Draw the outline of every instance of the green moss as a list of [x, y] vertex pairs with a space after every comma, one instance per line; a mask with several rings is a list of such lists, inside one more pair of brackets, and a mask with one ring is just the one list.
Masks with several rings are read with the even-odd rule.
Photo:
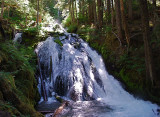
[[62, 41], [61, 43], [60, 39], [55, 39], [54, 42], [55, 42], [61, 46], [63, 46]]
[[33, 49], [18, 45], [16, 45], [16, 46], [9, 42], [5, 42], [7, 43], [2, 43], [0, 44], [1, 56], [0, 69], [1, 67], [0, 76], [0, 96], [1, 106], [0, 110], [6, 111], [10, 112], [12, 116], [25, 116], [40, 117], [43, 116], [39, 113], [35, 111], [34, 106], [40, 98], [38, 92], [37, 86], [34, 75], [34, 72], [36, 64], [35, 54], [33, 53]]
[[57, 99], [57, 102], [58, 100], [61, 104], [64, 100], [59, 96], [54, 97]]
[[28, 47], [29, 45], [29, 47], [33, 47], [37, 45], [40, 41], [44, 41], [47, 37], [49, 35], [43, 36], [38, 33], [40, 32], [35, 31], [25, 30], [22, 35], [22, 44], [23, 44]]

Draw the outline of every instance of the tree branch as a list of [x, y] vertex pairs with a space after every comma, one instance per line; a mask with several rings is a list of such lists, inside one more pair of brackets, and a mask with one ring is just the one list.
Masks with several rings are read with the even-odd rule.
[[112, 33], [116, 36], [120, 43], [120, 48], [122, 45], [122, 43], [119, 37], [117, 36], [119, 35], [115, 35], [117, 34], [112, 31]]

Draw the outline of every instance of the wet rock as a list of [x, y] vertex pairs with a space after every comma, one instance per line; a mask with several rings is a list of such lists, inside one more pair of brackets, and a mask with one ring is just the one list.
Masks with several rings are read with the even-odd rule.
[[[96, 91], [100, 90], [103, 94], [104, 93], [103, 84], [101, 80], [101, 78], [95, 66], [94, 68], [93, 62], [89, 54], [86, 49], [86, 45], [84, 41], [78, 39], [78, 35], [75, 34], [65, 33], [65, 36], [60, 36], [59, 39], [61, 39], [68, 38], [63, 41], [60, 42], [64, 43], [62, 47], [58, 46], [55, 43], [52, 37], [46, 38], [48, 39], [41, 44], [39, 44], [37, 48], [38, 56], [40, 60], [43, 77], [46, 83], [47, 87], [51, 85], [53, 87], [53, 91], [57, 93], [58, 95], [62, 96], [66, 96], [71, 99], [75, 101], [84, 100], [93, 100], [97, 98], [99, 92]], [[51, 59], [49, 58], [52, 58], [52, 73], [50, 73], [51, 69], [50, 67], [50, 63]], [[49, 76], [51, 80], [48, 83], [48, 78]], [[50, 91], [49, 89], [48, 92]], [[52, 93], [51, 91], [50, 94]]]
[[157, 113], [158, 111], [157, 115], [160, 115], [160, 109], [157, 109]]
[[55, 83], [55, 87], [54, 85], [55, 91], [56, 93], [61, 96], [65, 96], [66, 92], [67, 92], [66, 87], [65, 81], [64, 83], [63, 80], [64, 82], [64, 77], [62, 76], [57, 76]]
[[42, 113], [53, 112], [61, 105], [61, 103], [57, 101], [55, 102], [51, 102], [49, 103], [44, 101], [39, 104], [38, 105], [36, 108], [37, 111]]

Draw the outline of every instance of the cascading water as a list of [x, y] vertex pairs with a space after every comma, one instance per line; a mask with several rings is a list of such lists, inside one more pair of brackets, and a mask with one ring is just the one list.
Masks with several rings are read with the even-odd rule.
[[16, 33], [16, 34], [13, 40], [14, 44], [16, 42], [21, 43], [22, 39], [22, 33]]
[[[158, 117], [156, 110], [158, 106], [149, 102], [141, 100], [136, 99], [122, 88], [119, 82], [112, 77], [112, 76], [108, 74], [105, 68], [102, 57], [95, 51], [89, 47], [87, 43], [86, 43], [75, 34], [64, 33], [64, 35], [56, 38], [52, 37], [47, 38], [47, 40], [38, 44], [36, 51], [37, 55], [39, 59], [39, 64], [41, 73], [41, 77], [40, 83], [43, 81], [46, 92], [47, 97], [53, 98], [53, 94], [57, 93], [58, 95], [66, 97], [71, 100], [78, 101], [80, 102], [75, 102], [71, 108], [69, 107], [63, 112], [61, 116], [84, 117], [92, 116], [95, 117], [139, 117]], [[44, 90], [39, 83], [39, 88], [40, 92], [44, 92]], [[40, 94], [44, 97], [43, 93]], [[94, 100], [101, 100], [97, 101]]]
[[[44, 42], [40, 43], [37, 49], [41, 67], [42, 75], [46, 83], [47, 96], [50, 97], [52, 93], [52, 92], [56, 92], [57, 94], [61, 96], [65, 96], [75, 101], [80, 100], [92, 100], [102, 96], [97, 93], [102, 92], [101, 94], [105, 94], [105, 92], [102, 80], [97, 68], [95, 66], [92, 59], [86, 50], [82, 40], [77, 38], [77, 35], [71, 36], [73, 35], [69, 34], [64, 36], [63, 36], [58, 39], [50, 37]], [[63, 44], [63, 46], [57, 43], [55, 42], [57, 41]]]

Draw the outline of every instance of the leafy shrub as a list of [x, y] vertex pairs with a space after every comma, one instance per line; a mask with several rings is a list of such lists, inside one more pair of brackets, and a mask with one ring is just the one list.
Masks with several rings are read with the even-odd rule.
[[71, 16], [68, 16], [66, 20], [63, 22], [64, 26], [65, 27], [69, 27], [71, 23]]
[[78, 25], [76, 24], [72, 24], [68, 27], [67, 31], [70, 33], [76, 33], [78, 29]]
[[79, 14], [78, 21], [82, 24], [83, 24], [89, 19], [87, 17], [82, 15], [83, 14]]

